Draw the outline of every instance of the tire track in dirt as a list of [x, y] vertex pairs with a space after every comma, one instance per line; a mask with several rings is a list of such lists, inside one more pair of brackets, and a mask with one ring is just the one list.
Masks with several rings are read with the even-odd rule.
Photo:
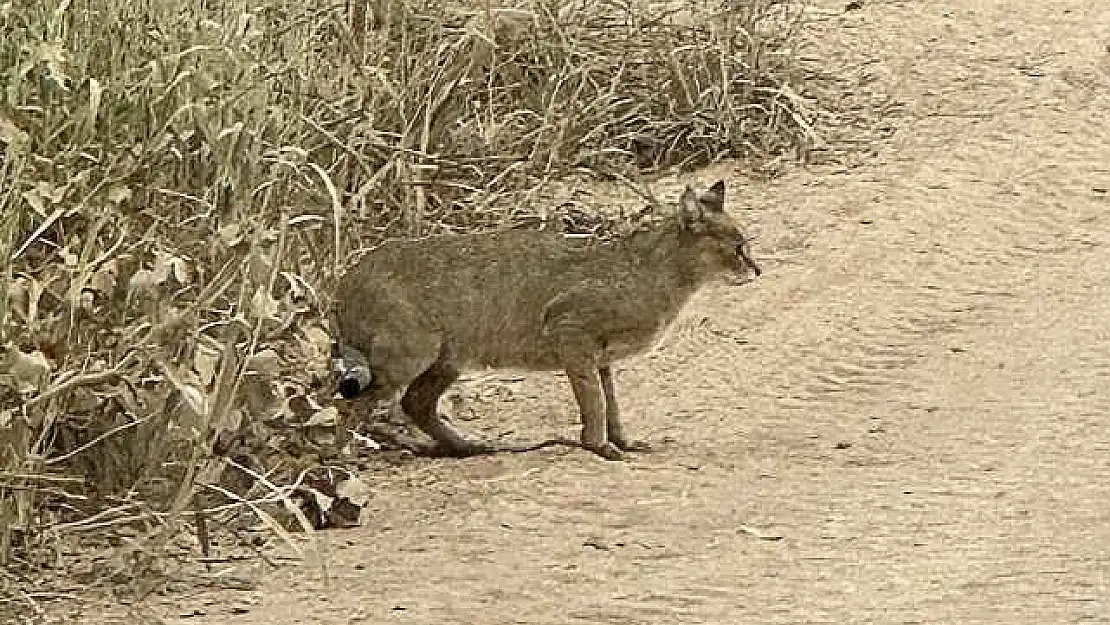
[[[840, 257], [842, 274], [825, 270], [821, 316], [828, 328], [799, 331], [807, 345], [793, 345], [788, 337], [775, 344], [796, 356], [771, 387], [771, 393], [808, 406], [845, 402], [845, 395], [865, 402], [895, 390], [911, 390], [915, 383], [907, 367], [922, 358], [922, 344], [935, 344], [969, 327], [996, 324], [1027, 303], [1013, 297], [1039, 273], [1059, 273], [1063, 268], [1056, 260], [1072, 253], [1096, 253], [1108, 240], [1107, 204], [1096, 190], [1110, 178], [1110, 133], [1105, 117], [1105, 96], [1068, 108], [1063, 81], [1038, 73], [1036, 77], [990, 80], [982, 76], [976, 81], [980, 90], [1002, 87], [1012, 92], [1012, 98], [999, 98], [992, 106], [974, 105], [982, 117], [939, 128], [943, 141], [931, 134], [930, 123], [910, 123], [902, 130], [910, 149], [920, 156], [908, 167], [867, 174], [882, 185], [883, 201], [864, 209], [866, 225], [853, 234], [858, 249], [847, 257], [822, 245], [794, 260], [795, 266], [806, 267]], [[947, 58], [949, 69], [933, 66], [934, 87], [959, 105], [968, 99], [957, 84], [966, 80], [964, 60], [956, 53]], [[709, 355], [706, 360], [730, 362], [742, 357], [731, 343], [715, 343], [713, 334], [683, 337], [691, 351]], [[737, 304], [725, 290], [710, 299], [724, 299], [719, 311]], [[809, 269], [794, 271], [800, 284], [813, 281]], [[933, 53], [952, 52], [938, 42]], [[945, 148], [928, 152], [933, 143]], [[838, 279], [849, 283], [837, 290]]]

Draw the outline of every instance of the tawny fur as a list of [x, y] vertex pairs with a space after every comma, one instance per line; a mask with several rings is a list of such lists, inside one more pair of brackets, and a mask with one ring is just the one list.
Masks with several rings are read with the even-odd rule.
[[687, 187], [675, 213], [654, 229], [609, 241], [569, 239], [557, 233], [516, 230], [388, 243], [368, 253], [347, 275], [335, 310], [339, 339], [367, 355], [373, 379], [372, 395], [383, 398], [404, 390], [401, 405], [408, 416], [452, 456], [489, 452], [493, 447], [466, 439], [436, 413], [437, 400], [464, 368], [485, 366], [539, 370], [566, 369], [584, 423], [580, 444], [610, 459], [638, 446], [625, 437], [619, 418], [610, 366], [614, 361], [645, 350], [703, 284], [725, 274], [740, 278], [760, 274], [741, 232], [724, 210], [724, 184], [720, 181], [700, 197]]

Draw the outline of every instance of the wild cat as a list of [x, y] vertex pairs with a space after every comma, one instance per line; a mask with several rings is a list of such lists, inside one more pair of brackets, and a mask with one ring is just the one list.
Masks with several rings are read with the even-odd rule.
[[612, 369], [613, 362], [645, 350], [701, 286], [717, 278], [731, 276], [737, 284], [759, 276], [762, 271], [752, 258], [749, 243], [724, 208], [725, 183], [720, 180], [700, 195], [687, 186], [673, 214], [654, 228], [610, 240], [570, 241], [559, 233], [519, 230], [463, 235], [451, 235], [387, 243], [365, 255], [347, 275], [334, 311], [339, 342], [365, 357], [368, 373], [362, 382], [349, 379], [340, 386], [345, 396], [355, 395], [364, 384], [370, 396], [389, 399], [402, 391], [401, 406], [405, 414], [438, 444], [440, 453], [458, 457], [506, 449], [466, 438], [436, 412], [439, 398], [467, 367], [516, 368], [530, 370], [565, 369], [579, 407], [583, 426], [579, 445], [609, 459], [622, 459], [624, 452], [646, 447], [628, 438], [620, 422]]

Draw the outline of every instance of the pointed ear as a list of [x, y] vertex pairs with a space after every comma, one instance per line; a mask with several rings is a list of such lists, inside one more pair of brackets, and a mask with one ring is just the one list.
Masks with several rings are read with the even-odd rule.
[[687, 186], [678, 203], [677, 214], [681, 230], [692, 231], [699, 231], [703, 225], [704, 214], [702, 206], [695, 192], [691, 187]]
[[725, 193], [725, 185], [723, 180], [719, 180], [709, 188], [707, 192], [701, 196], [701, 202], [705, 209], [711, 212], [722, 212], [724, 203]]

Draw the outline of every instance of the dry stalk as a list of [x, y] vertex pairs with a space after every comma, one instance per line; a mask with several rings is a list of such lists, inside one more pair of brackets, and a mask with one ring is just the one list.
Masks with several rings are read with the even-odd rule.
[[[310, 338], [325, 327], [326, 305], [352, 255], [391, 236], [494, 228], [548, 220], [544, 199], [552, 183], [573, 175], [622, 180], [654, 206], [646, 179], [669, 166], [689, 167], [735, 156], [772, 157], [816, 142], [815, 105], [796, 76], [791, 53], [801, 13], [798, 2], [770, 0], [629, 4], [618, 14], [607, 4], [538, 0], [469, 3], [428, 0], [310, 4], [263, 2], [248, 14], [216, 11], [207, 0], [49, 0], [10, 4], [0, 15], [0, 143], [0, 345], [26, 365], [16, 373], [0, 368], [0, 560], [10, 562], [15, 535], [70, 535], [134, 524], [149, 528], [147, 550], [156, 555], [189, 521], [249, 510], [291, 545], [295, 542], [267, 510], [280, 503], [306, 531], [312, 527], [290, 495], [303, 477], [303, 466], [283, 456], [213, 455], [215, 443], [234, 433], [249, 449], [270, 422], [294, 420], [287, 389], [309, 398], [322, 386]], [[45, 564], [50, 559], [22, 553], [23, 560]]]

